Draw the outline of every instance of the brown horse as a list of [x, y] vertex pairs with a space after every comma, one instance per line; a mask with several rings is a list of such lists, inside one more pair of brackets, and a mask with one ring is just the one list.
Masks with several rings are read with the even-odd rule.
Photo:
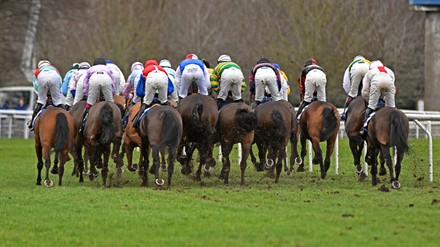
[[[336, 107], [332, 104], [328, 102], [314, 101], [306, 107], [300, 117], [300, 124], [299, 128], [301, 144], [301, 163], [297, 170], [300, 171], [304, 171], [304, 158], [307, 152], [306, 147], [306, 140], [311, 140], [314, 152], [314, 157], [312, 161], [315, 164], [319, 164], [321, 171], [321, 178], [325, 179], [328, 170], [330, 166], [330, 159], [333, 152], [340, 125], [340, 116]], [[327, 141], [326, 156], [323, 162], [322, 151], [319, 144], [324, 141]]]
[[230, 161], [229, 156], [235, 143], [241, 143], [243, 152], [241, 162], [240, 160], [241, 176], [241, 185], [244, 185], [244, 176], [247, 164], [246, 163], [254, 138], [254, 130], [257, 124], [257, 119], [256, 115], [250, 106], [244, 103], [231, 103], [222, 107], [219, 112], [219, 116], [217, 124], [217, 131], [221, 147], [223, 166], [219, 178], [224, 180], [224, 184], [229, 184]]
[[140, 154], [138, 165], [133, 164], [133, 151], [135, 147], [141, 148], [142, 144], [142, 140], [140, 135], [138, 131], [133, 127], [133, 120], [137, 114], [139, 110], [141, 103], [137, 103], [129, 109], [129, 116], [128, 120], [123, 136], [123, 141], [121, 157], [125, 154], [127, 158], [127, 167], [129, 171], [136, 171], [139, 164], [141, 164], [143, 159], [142, 152]]
[[[389, 170], [392, 187], [397, 189], [401, 186], [399, 181], [399, 177], [401, 169], [401, 164], [405, 153], [409, 153], [408, 139], [409, 127], [409, 123], [408, 119], [404, 113], [396, 108], [384, 107], [376, 112], [372, 117], [368, 125], [367, 145], [368, 147], [366, 161], [371, 166], [372, 182], [373, 186], [377, 184], [377, 154], [380, 152]], [[396, 147], [396, 152], [397, 156], [396, 163], [394, 167], [395, 172], [395, 176], [394, 178], [393, 165], [389, 149], [392, 147]]]
[[[52, 173], [58, 173], [59, 177], [59, 185], [62, 186], [62, 179], [64, 172], [64, 166], [68, 158], [68, 154], [73, 145], [74, 128], [73, 124], [73, 120], [70, 114], [62, 108], [50, 107], [44, 110], [36, 120], [34, 125], [35, 143], [35, 148], [38, 162], [37, 165], [38, 173], [36, 185], [41, 185], [41, 171], [43, 167], [43, 158], [46, 169], [46, 173], [44, 183], [46, 187], [50, 187], [54, 184], [49, 178], [49, 169], [51, 165], [51, 159], [50, 154], [53, 147], [55, 154], [54, 162], [55, 164]], [[58, 166], [58, 159], [60, 165]]]
[[361, 130], [363, 123], [364, 115], [366, 107], [366, 101], [360, 96], [358, 96], [350, 103], [347, 109], [347, 118], [345, 122], [345, 129], [347, 136], [349, 140], [349, 144], [353, 157], [355, 170], [360, 180], [364, 180], [366, 176], [363, 171], [361, 163], [361, 158], [362, 152], [364, 145], [364, 139], [360, 136], [359, 131]]
[[147, 176], [149, 163], [149, 151], [151, 147], [153, 160], [153, 164], [155, 175], [155, 182], [156, 186], [163, 186], [164, 182], [161, 178], [159, 180], [160, 155], [159, 155], [162, 150], [166, 149], [168, 156], [168, 187], [171, 186], [171, 181], [174, 170], [174, 163], [176, 159], [178, 146], [182, 136], [183, 128], [182, 119], [178, 111], [172, 107], [158, 105], [150, 108], [143, 119], [140, 121], [139, 132], [142, 139], [142, 154], [145, 158], [143, 161], [139, 171], [143, 181], [141, 186], [148, 186]]
[[[256, 109], [257, 120], [258, 124], [255, 130], [255, 136], [254, 141], [258, 148], [258, 154], [260, 162], [256, 161], [255, 157], [251, 150], [251, 159], [258, 172], [264, 170], [264, 168], [268, 169], [268, 175], [273, 177], [274, 169], [273, 165], [276, 164], [275, 168], [276, 170], [275, 182], [278, 182], [282, 168], [283, 162], [287, 155], [286, 152], [286, 148], [289, 140], [293, 140], [296, 147], [296, 141], [292, 137], [292, 131], [294, 128], [294, 115], [292, 111], [288, 106], [285, 101], [269, 101], [259, 105]], [[286, 165], [285, 170], [289, 171]]]
[[[201, 167], [205, 164], [205, 170], [209, 170], [209, 167], [216, 165], [212, 154], [216, 137], [216, 126], [218, 118], [218, 114], [217, 105], [213, 98], [204, 95], [192, 94], [181, 100], [177, 108], [177, 109], [181, 115], [183, 123], [183, 132], [182, 139], [178, 151], [178, 160], [182, 166], [181, 172], [186, 175], [190, 174], [192, 170], [191, 164], [193, 151], [197, 149], [200, 156], [200, 161], [198, 169], [195, 176], [195, 181], [201, 181]], [[185, 148], [186, 156], [182, 155], [184, 146]]]
[[[103, 185], [106, 186], [106, 181], [108, 174], [108, 164], [110, 153], [112, 153], [112, 157], [117, 166], [117, 175], [120, 175], [123, 164], [122, 160], [119, 155], [118, 151], [120, 147], [122, 138], [121, 113], [116, 103], [102, 101], [95, 104], [90, 110], [85, 126], [83, 134], [85, 142], [85, 146], [88, 159], [91, 161], [89, 178], [93, 180], [97, 175], [96, 167], [102, 167], [101, 173], [103, 180]], [[111, 152], [111, 146], [113, 143], [113, 151]], [[82, 170], [80, 166], [80, 174]], [[101, 156], [103, 156], [103, 161], [101, 157]]]

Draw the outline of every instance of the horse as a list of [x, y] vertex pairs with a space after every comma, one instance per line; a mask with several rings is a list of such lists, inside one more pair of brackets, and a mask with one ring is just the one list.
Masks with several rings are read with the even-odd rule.
[[[340, 116], [336, 107], [332, 104], [328, 102], [318, 101], [314, 101], [304, 109], [300, 117], [299, 131], [301, 146], [301, 163], [297, 169], [297, 171], [304, 171], [304, 158], [307, 152], [306, 147], [306, 140], [311, 140], [314, 152], [313, 164], [320, 164], [321, 179], [325, 179], [328, 170], [330, 166], [330, 159], [333, 152], [340, 125]], [[319, 143], [324, 141], [327, 141], [326, 156], [323, 162], [322, 151]]]
[[174, 170], [174, 163], [176, 159], [178, 147], [182, 137], [183, 127], [182, 118], [177, 110], [170, 106], [154, 105], [148, 111], [141, 121], [139, 127], [139, 134], [142, 139], [141, 150], [144, 159], [141, 165], [139, 172], [142, 178], [142, 186], [148, 186], [147, 174], [149, 163], [149, 151], [151, 147], [155, 177], [155, 182], [156, 186], [160, 187], [164, 185], [164, 181], [159, 178], [160, 156], [161, 151], [166, 150], [168, 154], [168, 164], [167, 168], [168, 174], [168, 187], [171, 187], [171, 181]]
[[[205, 165], [205, 171], [216, 164], [212, 154], [216, 137], [216, 126], [218, 118], [218, 111], [216, 102], [209, 96], [196, 94], [192, 94], [180, 100], [180, 102], [177, 108], [182, 118], [183, 124], [183, 130], [182, 139], [178, 151], [178, 155], [177, 159], [182, 166], [181, 172], [186, 175], [190, 174], [192, 170], [191, 164], [193, 151], [197, 149], [200, 156], [200, 161], [198, 169], [194, 178], [197, 181], [201, 181], [201, 169], [202, 165]], [[182, 155], [184, 146], [185, 148], [186, 156]]]
[[[51, 165], [51, 156], [50, 158], [52, 147], [55, 152], [54, 164], [55, 163], [52, 173], [58, 173], [59, 179], [58, 185], [62, 186], [62, 179], [64, 172], [64, 166], [68, 158], [68, 154], [73, 146], [74, 129], [72, 116], [64, 109], [55, 107], [50, 107], [45, 109], [35, 121], [34, 130], [35, 147], [38, 163], [37, 162], [38, 175], [36, 184], [41, 186], [41, 171], [43, 167], [43, 158], [46, 169], [46, 173], [44, 183], [45, 187], [52, 187], [53, 183], [49, 178], [49, 169]], [[58, 166], [58, 161], [60, 165]]]
[[[100, 101], [91, 107], [84, 129], [83, 134], [87, 158], [91, 161], [89, 178], [93, 180], [97, 175], [96, 167], [102, 167], [101, 173], [103, 180], [103, 185], [107, 186], [108, 166], [108, 161], [111, 153], [113, 159], [116, 164], [118, 178], [122, 171], [123, 162], [119, 155], [118, 151], [121, 145], [122, 133], [122, 123], [121, 112], [117, 105], [112, 102]], [[79, 167], [81, 174], [82, 172], [82, 166]], [[113, 150], [111, 151], [111, 144], [113, 144]], [[103, 154], [103, 162], [101, 157]]]
[[[261, 162], [257, 162], [251, 150], [251, 158], [255, 168], [259, 171], [263, 171], [265, 167], [268, 171], [268, 175], [273, 177], [274, 169], [273, 164], [275, 164], [276, 171], [275, 182], [276, 184], [279, 180], [283, 162], [287, 155], [286, 152], [286, 148], [289, 140], [293, 140], [296, 147], [296, 141], [292, 137], [292, 132], [294, 129], [294, 115], [292, 111], [288, 106], [285, 101], [268, 101], [257, 106], [256, 109], [257, 120], [258, 124], [255, 130], [255, 136], [254, 141], [258, 148], [258, 155]], [[290, 171], [289, 170], [285, 164], [286, 171]]]
[[133, 164], [133, 151], [135, 147], [141, 148], [142, 144], [142, 140], [140, 135], [138, 131], [133, 127], [134, 122], [133, 121], [139, 110], [141, 104], [142, 103], [138, 102], [129, 109], [129, 116], [127, 124], [124, 131], [123, 138], [122, 136], [123, 142], [122, 146], [121, 159], [125, 153], [127, 160], [127, 169], [130, 171], [136, 171], [139, 165], [141, 164], [143, 159], [142, 152], [140, 154], [139, 160], [137, 165]]
[[247, 164], [246, 162], [250, 152], [254, 138], [254, 131], [257, 125], [257, 117], [252, 108], [248, 105], [244, 103], [231, 103], [222, 107], [219, 113], [217, 124], [216, 126], [219, 140], [221, 147], [223, 166], [219, 178], [224, 180], [224, 184], [229, 184], [230, 161], [229, 156], [235, 143], [241, 143], [243, 152], [242, 158], [240, 162], [241, 174], [241, 185], [245, 185], [244, 176]]
[[361, 156], [364, 145], [364, 139], [360, 136], [359, 131], [361, 130], [363, 123], [364, 115], [366, 107], [366, 101], [360, 96], [358, 96], [350, 103], [347, 109], [347, 117], [345, 123], [345, 131], [349, 140], [349, 144], [353, 157], [355, 170], [360, 180], [365, 180], [366, 176], [363, 171], [361, 163]]
[[[385, 107], [376, 111], [376, 113], [372, 116], [368, 125], [367, 144], [367, 154], [366, 161], [371, 166], [372, 182], [373, 186], [377, 185], [377, 154], [380, 152], [388, 168], [390, 175], [390, 181], [394, 189], [398, 189], [402, 186], [399, 181], [399, 177], [401, 169], [401, 164], [404, 157], [404, 154], [409, 152], [408, 140], [409, 128], [409, 122], [407, 116], [397, 108]], [[395, 177], [393, 171], [393, 166], [389, 149], [395, 146], [397, 159], [394, 167], [395, 173]]]

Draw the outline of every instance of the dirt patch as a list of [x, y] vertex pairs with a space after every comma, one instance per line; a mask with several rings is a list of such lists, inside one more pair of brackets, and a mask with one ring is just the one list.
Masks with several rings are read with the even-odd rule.
[[389, 192], [390, 191], [389, 188], [386, 187], [385, 184], [381, 184], [383, 185], [380, 187], [379, 186], [379, 191], [385, 192]]
[[440, 199], [433, 199], [431, 203], [431, 205], [433, 205], [440, 204]]

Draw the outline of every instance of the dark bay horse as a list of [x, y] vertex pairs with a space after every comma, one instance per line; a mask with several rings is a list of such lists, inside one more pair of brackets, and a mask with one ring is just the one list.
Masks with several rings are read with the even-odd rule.
[[[50, 187], [54, 184], [49, 178], [49, 169], [51, 165], [51, 159], [50, 155], [53, 147], [55, 153], [53, 173], [58, 173], [59, 177], [59, 185], [62, 186], [62, 179], [64, 172], [64, 166], [68, 158], [68, 154], [73, 146], [74, 129], [72, 116], [68, 112], [61, 108], [54, 107], [50, 107], [45, 109], [35, 121], [34, 130], [35, 148], [38, 162], [37, 165], [38, 173], [36, 185], [41, 185], [41, 171], [43, 167], [43, 158], [46, 169], [46, 173], [44, 183], [46, 187]], [[60, 165], [58, 166], [58, 160]]]
[[[90, 110], [84, 130], [83, 135], [85, 142], [86, 151], [88, 158], [91, 162], [90, 167], [91, 173], [88, 178], [93, 179], [97, 176], [96, 167], [102, 167], [101, 173], [103, 180], [103, 185], [106, 186], [106, 181], [108, 174], [108, 163], [111, 153], [113, 159], [116, 164], [117, 172], [118, 177], [121, 173], [121, 168], [123, 164], [118, 152], [121, 145], [122, 133], [122, 121], [120, 108], [114, 102], [108, 102], [102, 101], [93, 105]], [[111, 145], [113, 145], [113, 151], [111, 151]], [[80, 171], [82, 173], [81, 168]]]
[[362, 151], [364, 147], [364, 139], [360, 136], [359, 132], [362, 128], [365, 111], [366, 107], [367, 107], [366, 102], [361, 96], [358, 96], [350, 103], [347, 109], [347, 118], [345, 122], [345, 131], [349, 140], [349, 144], [353, 157], [355, 170], [360, 180], [365, 180], [366, 176], [363, 171], [361, 160]]
[[[312, 161], [315, 164], [320, 164], [321, 178], [325, 179], [328, 170], [331, 162], [331, 156], [333, 152], [340, 125], [340, 116], [336, 107], [332, 104], [328, 102], [314, 101], [306, 107], [300, 117], [300, 123], [299, 130], [301, 145], [301, 161], [302, 161], [297, 170], [300, 171], [304, 171], [304, 158], [307, 152], [306, 147], [306, 140], [311, 140], [314, 152], [314, 157]], [[325, 160], [323, 162], [322, 151], [319, 143], [324, 141], [327, 143]]]
[[254, 130], [257, 125], [257, 119], [256, 115], [250, 106], [244, 103], [231, 103], [222, 107], [219, 112], [219, 116], [217, 124], [217, 132], [221, 148], [223, 166], [219, 178], [224, 180], [224, 184], [229, 184], [230, 161], [229, 156], [235, 143], [241, 143], [242, 147], [242, 158], [240, 162], [241, 174], [241, 185], [244, 185], [244, 176], [247, 164], [246, 163], [254, 138]]
[[288, 143], [292, 136], [292, 132], [295, 119], [292, 111], [284, 101], [268, 101], [268, 102], [261, 104], [256, 108], [257, 122], [258, 122], [255, 131], [254, 144], [255, 142], [258, 148], [259, 163], [256, 160], [251, 150], [251, 159], [258, 172], [268, 168], [268, 176], [273, 176], [274, 169], [273, 166], [275, 164], [276, 171], [275, 182], [278, 182], [282, 167], [283, 162], [286, 157], [286, 148]]
[[[192, 170], [191, 164], [193, 151], [197, 149], [200, 156], [200, 161], [198, 169], [195, 176], [195, 181], [201, 181], [201, 169], [204, 164], [207, 171], [208, 168], [215, 165], [215, 161], [212, 156], [214, 145], [216, 138], [216, 126], [218, 118], [218, 111], [216, 102], [212, 97], [203, 95], [193, 94], [182, 99], [179, 103], [177, 109], [182, 118], [183, 124], [183, 132], [182, 139], [178, 151], [178, 160], [182, 166], [181, 172], [186, 175], [190, 174]], [[186, 156], [182, 156], [184, 146], [185, 148]]]
[[142, 154], [144, 158], [139, 171], [143, 181], [141, 186], [148, 186], [147, 174], [149, 170], [149, 150], [151, 149], [153, 160], [153, 164], [155, 175], [155, 182], [156, 186], [163, 186], [164, 182], [161, 178], [159, 180], [160, 157], [160, 152], [166, 150], [168, 154], [168, 165], [167, 169], [168, 173], [168, 187], [171, 186], [171, 181], [174, 170], [174, 163], [176, 159], [178, 147], [182, 137], [183, 127], [182, 118], [177, 110], [170, 106], [164, 106], [159, 105], [155, 106], [152, 106], [148, 111], [145, 117], [140, 121], [139, 132], [142, 139]]
[[[397, 189], [401, 186], [399, 181], [399, 177], [401, 169], [401, 164], [405, 153], [409, 152], [408, 140], [409, 126], [409, 122], [407, 116], [401, 111], [396, 108], [384, 107], [376, 112], [374, 116], [371, 119], [368, 125], [367, 146], [368, 147], [366, 161], [371, 166], [372, 182], [373, 186], [377, 184], [377, 156], [380, 152], [389, 170], [392, 187]], [[392, 147], [395, 147], [397, 156], [396, 163], [393, 170], [393, 165], [389, 149]], [[393, 171], [395, 169], [395, 177]]]

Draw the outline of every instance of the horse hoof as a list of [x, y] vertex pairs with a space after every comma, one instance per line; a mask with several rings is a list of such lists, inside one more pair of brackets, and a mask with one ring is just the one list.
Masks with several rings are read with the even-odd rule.
[[381, 176], [383, 176], [387, 174], [386, 170], [384, 170], [380, 169], [379, 174]]
[[272, 167], [274, 165], [274, 161], [272, 159], [268, 159], [265, 164], [265, 168], [267, 169]]
[[359, 181], [363, 181], [368, 177], [364, 174], [366, 173], [360, 172], [362, 173], [358, 173], [358, 177]]
[[295, 164], [300, 165], [302, 162], [302, 158], [300, 157], [296, 157], [295, 160]]
[[305, 170], [304, 165], [300, 165], [297, 169], [297, 172], [305, 172]]
[[44, 183], [45, 186], [49, 188], [53, 186], [53, 181], [49, 180], [45, 180]]
[[131, 167], [131, 169], [129, 168], [130, 171], [137, 171], [139, 169], [139, 165], [137, 164], [132, 164]]
[[355, 170], [359, 176], [362, 172], [363, 174], [363, 169], [361, 165], [356, 165], [355, 168]]
[[166, 164], [162, 164], [161, 167], [162, 171], [165, 172], [167, 171], [168, 165]]
[[51, 170], [52, 175], [53, 174], [58, 174], [58, 169], [54, 168]]
[[162, 179], [155, 179], [155, 184], [160, 187], [164, 185], [164, 180]]
[[392, 183], [392, 187], [395, 189], [400, 189], [401, 187], [401, 186], [400, 182], [396, 180], [397, 181], [393, 181]]
[[291, 171], [286, 171], [286, 175], [289, 176], [291, 176], [292, 172], [291, 174]]
[[210, 173], [211, 167], [207, 165], [204, 166], [204, 171], [208, 173]]

